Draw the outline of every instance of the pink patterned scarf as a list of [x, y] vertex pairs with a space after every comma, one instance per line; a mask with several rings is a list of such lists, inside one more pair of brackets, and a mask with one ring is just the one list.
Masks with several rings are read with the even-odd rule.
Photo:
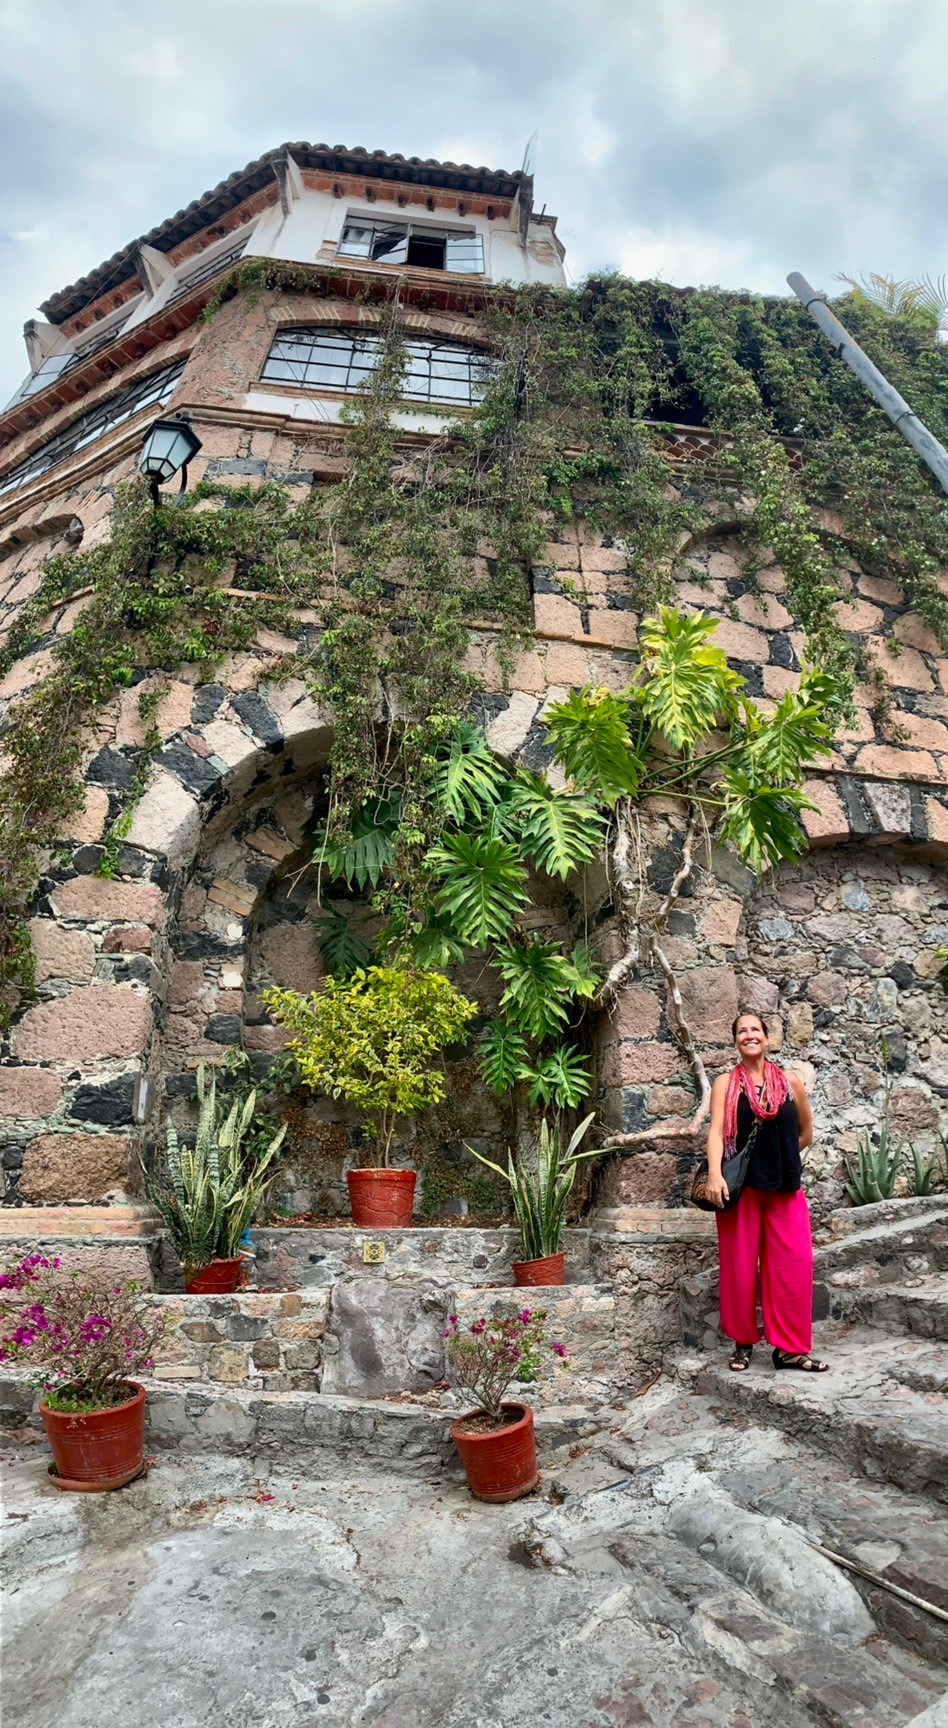
[[789, 1079], [773, 1061], [764, 1060], [764, 1088], [766, 1103], [758, 1098], [755, 1086], [742, 1063], [738, 1063], [730, 1070], [725, 1101], [724, 1130], [725, 1157], [733, 1157], [736, 1151], [738, 1101], [742, 1092], [747, 1099], [754, 1116], [760, 1120], [772, 1120], [791, 1094]]

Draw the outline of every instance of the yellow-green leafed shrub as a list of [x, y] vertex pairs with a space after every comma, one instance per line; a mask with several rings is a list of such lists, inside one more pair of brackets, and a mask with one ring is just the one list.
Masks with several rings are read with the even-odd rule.
[[381, 1164], [387, 1166], [396, 1122], [440, 1102], [446, 1094], [441, 1052], [458, 1039], [478, 1006], [461, 994], [442, 973], [376, 966], [357, 971], [349, 979], [328, 978], [320, 991], [310, 995], [272, 988], [262, 998], [270, 1013], [295, 1035], [291, 1044], [302, 1079], [314, 1090], [345, 1100], [363, 1112], [375, 1136]]

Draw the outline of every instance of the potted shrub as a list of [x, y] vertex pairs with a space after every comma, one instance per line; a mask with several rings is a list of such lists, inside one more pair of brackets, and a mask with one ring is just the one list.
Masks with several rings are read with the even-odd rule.
[[267, 992], [262, 1000], [278, 1021], [296, 1035], [289, 1044], [304, 1083], [334, 1098], [343, 1098], [363, 1112], [372, 1135], [371, 1166], [349, 1170], [347, 1178], [354, 1224], [369, 1227], [403, 1227], [411, 1224], [416, 1172], [390, 1167], [392, 1141], [399, 1122], [444, 1099], [445, 1081], [441, 1052], [457, 1040], [478, 1006], [460, 993], [442, 973], [404, 968], [372, 966], [343, 979], [328, 977], [322, 989], [308, 996], [276, 988]]
[[242, 1269], [240, 1241], [261, 1205], [277, 1173], [276, 1161], [286, 1133], [285, 1122], [259, 1154], [244, 1146], [256, 1110], [256, 1091], [234, 1102], [225, 1118], [216, 1096], [216, 1079], [201, 1066], [197, 1073], [199, 1117], [194, 1148], [181, 1144], [170, 1120], [167, 1127], [167, 1178], [153, 1176], [142, 1166], [147, 1192], [161, 1213], [184, 1272], [187, 1294], [226, 1293], [237, 1289]]
[[89, 1492], [119, 1488], [139, 1474], [144, 1464], [145, 1390], [133, 1376], [153, 1366], [155, 1350], [163, 1331], [163, 1315], [148, 1308], [134, 1283], [116, 1284], [105, 1274], [63, 1273], [60, 1260], [34, 1252], [0, 1277], [0, 1363], [25, 1363], [42, 1391], [39, 1409], [54, 1458], [49, 1477], [59, 1489]]
[[541, 1125], [534, 1167], [515, 1159], [513, 1152], [508, 1152], [508, 1166], [506, 1170], [468, 1146], [469, 1152], [509, 1182], [520, 1230], [523, 1258], [512, 1265], [517, 1286], [562, 1285], [565, 1281], [565, 1257], [559, 1246], [564, 1225], [567, 1200], [574, 1183], [579, 1161], [599, 1155], [597, 1151], [577, 1152], [578, 1147], [595, 1117], [590, 1113], [577, 1128], [563, 1152], [561, 1119], [557, 1117], [551, 1127], [545, 1118]]
[[562, 1343], [549, 1341], [545, 1330], [546, 1310], [524, 1311], [505, 1319], [478, 1318], [468, 1329], [461, 1330], [456, 1316], [452, 1316], [445, 1331], [446, 1353], [456, 1382], [470, 1393], [478, 1406], [456, 1420], [449, 1431], [465, 1467], [469, 1487], [474, 1496], [490, 1502], [506, 1502], [526, 1494], [537, 1484], [538, 1476], [533, 1411], [529, 1406], [505, 1401], [505, 1394], [514, 1380], [525, 1382], [534, 1379], [548, 1349], [565, 1364], [566, 1350]]

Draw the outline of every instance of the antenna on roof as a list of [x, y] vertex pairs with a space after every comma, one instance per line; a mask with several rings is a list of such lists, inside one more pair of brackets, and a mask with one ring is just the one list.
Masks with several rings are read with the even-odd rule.
[[535, 176], [538, 132], [534, 130], [525, 147], [521, 171], [523, 175], [531, 178]]

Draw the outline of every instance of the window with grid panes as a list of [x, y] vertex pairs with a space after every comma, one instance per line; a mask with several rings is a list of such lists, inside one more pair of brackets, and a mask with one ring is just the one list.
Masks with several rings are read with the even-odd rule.
[[388, 264], [399, 264], [466, 274], [484, 274], [483, 237], [474, 230], [439, 229], [423, 223], [376, 221], [362, 217], [354, 217], [346, 221], [338, 248], [340, 254]]
[[[283, 331], [274, 339], [262, 372], [263, 380], [343, 393], [354, 390], [373, 370], [381, 353], [382, 339], [376, 332], [351, 332], [335, 327], [307, 327]], [[490, 360], [481, 351], [461, 344], [415, 337], [405, 341], [406, 365], [401, 394], [408, 400], [469, 406], [482, 398], [488, 381]]]
[[79, 417], [0, 478], [0, 495], [12, 490], [55, 466], [146, 407], [158, 408], [171, 396], [186, 362], [181, 359], [109, 398]]

